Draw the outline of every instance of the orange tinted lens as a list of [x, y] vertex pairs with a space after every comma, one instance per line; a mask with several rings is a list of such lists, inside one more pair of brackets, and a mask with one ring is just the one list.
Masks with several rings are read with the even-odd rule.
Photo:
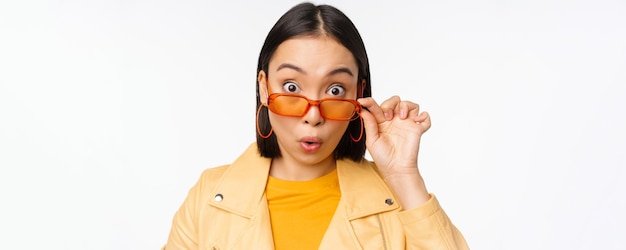
[[269, 109], [273, 112], [280, 115], [297, 116], [303, 116], [308, 106], [308, 101], [302, 97], [290, 96], [279, 96], [269, 103]]
[[328, 119], [345, 120], [349, 120], [354, 117], [356, 107], [352, 102], [341, 100], [323, 100], [320, 105], [322, 112], [324, 117]]

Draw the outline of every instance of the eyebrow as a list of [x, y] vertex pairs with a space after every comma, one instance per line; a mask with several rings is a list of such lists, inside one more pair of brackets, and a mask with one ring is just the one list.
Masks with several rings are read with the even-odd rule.
[[[280, 65], [279, 65], [276, 71], [287, 68], [290, 69], [294, 70], [302, 74], [307, 74], [307, 72], [301, 68], [295, 65], [288, 63], [284, 63]], [[354, 76], [353, 72], [348, 68], [346, 67], [340, 67], [331, 71], [326, 75], [329, 76], [341, 73], [345, 73], [351, 76]]]

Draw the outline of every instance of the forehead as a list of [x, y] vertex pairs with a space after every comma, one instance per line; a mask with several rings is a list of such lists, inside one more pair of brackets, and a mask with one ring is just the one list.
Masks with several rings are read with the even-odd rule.
[[304, 36], [289, 39], [280, 44], [274, 53], [269, 63], [269, 71], [275, 71], [280, 64], [285, 63], [289, 63], [297, 65], [307, 71], [324, 73], [337, 67], [348, 67], [354, 72], [358, 72], [358, 67], [353, 55], [349, 50], [336, 40], [327, 36]]

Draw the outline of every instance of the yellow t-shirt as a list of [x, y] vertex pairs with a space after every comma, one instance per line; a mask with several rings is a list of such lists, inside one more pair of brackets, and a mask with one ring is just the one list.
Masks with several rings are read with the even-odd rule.
[[334, 169], [332, 172], [319, 178], [307, 181], [289, 181], [277, 179], [270, 176], [265, 190], [268, 202], [273, 236], [276, 250], [287, 249], [318, 249], [318, 248], [337, 207], [341, 195], [339, 187], [337, 172]]

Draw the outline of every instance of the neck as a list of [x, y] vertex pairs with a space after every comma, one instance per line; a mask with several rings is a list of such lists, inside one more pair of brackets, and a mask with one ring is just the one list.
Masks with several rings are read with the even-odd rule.
[[272, 161], [269, 174], [273, 177], [284, 180], [295, 181], [305, 181], [315, 179], [325, 175], [331, 172], [337, 167], [334, 159], [332, 156], [320, 162], [313, 164], [305, 164], [296, 162], [284, 157], [278, 158], [274, 158]]

